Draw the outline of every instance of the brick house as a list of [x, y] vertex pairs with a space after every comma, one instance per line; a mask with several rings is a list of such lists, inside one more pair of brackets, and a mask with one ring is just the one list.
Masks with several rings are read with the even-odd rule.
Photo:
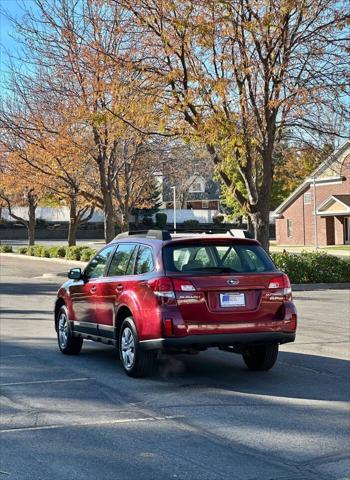
[[276, 240], [279, 245], [321, 245], [350, 244], [350, 140], [343, 144], [314, 171], [275, 211], [273, 215], [276, 220]]

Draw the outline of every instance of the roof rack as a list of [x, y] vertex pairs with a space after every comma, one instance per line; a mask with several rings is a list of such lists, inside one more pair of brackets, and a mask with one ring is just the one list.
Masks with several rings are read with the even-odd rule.
[[145, 230], [131, 231], [123, 232], [119, 234], [114, 238], [116, 239], [120, 239], [127, 238], [131, 236], [154, 239], [165, 240], [171, 240], [172, 237], [171, 237], [170, 233], [166, 230], [160, 230], [153, 229], [149, 230]]

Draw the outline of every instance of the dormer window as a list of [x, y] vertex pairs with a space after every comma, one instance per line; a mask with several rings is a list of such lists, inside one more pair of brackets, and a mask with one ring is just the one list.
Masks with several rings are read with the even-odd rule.
[[203, 177], [193, 177], [191, 183], [189, 190], [190, 193], [200, 193], [205, 192], [205, 181]]

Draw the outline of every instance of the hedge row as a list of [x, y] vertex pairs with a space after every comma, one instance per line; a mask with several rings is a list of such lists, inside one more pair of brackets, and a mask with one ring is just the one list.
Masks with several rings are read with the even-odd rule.
[[[271, 256], [277, 267], [287, 273], [292, 283], [339, 283], [350, 282], [350, 259], [337, 257], [326, 253], [319, 252], [315, 253], [307, 252], [302, 252], [301, 254], [283, 253], [272, 253]], [[70, 260], [79, 260], [87, 262], [96, 254], [96, 250], [86, 246], [64, 247], [66, 246], [49, 247], [39, 246], [17, 248], [17, 253], [26, 255], [50, 258], [64, 258]], [[9, 253], [13, 251], [11, 246], [5, 245], [0, 246], [0, 252], [5, 253]]]
[[53, 247], [37, 246], [31, 246], [29, 247], [22, 247], [17, 249], [17, 253], [24, 255], [40, 257], [51, 258], [60, 258], [70, 260], [79, 260], [87, 262], [96, 254], [96, 250], [86, 246], [74, 246], [70, 247], [62, 246]]
[[350, 259], [337, 257], [326, 253], [318, 252], [313, 253], [309, 252], [302, 252], [301, 254], [283, 253], [272, 253], [271, 256], [277, 267], [285, 272], [289, 276], [291, 283], [299, 284], [300, 283], [339, 283], [350, 282]]
[[0, 247], [0, 253], [12, 253], [13, 251], [12, 246], [7, 245], [3, 245], [1, 246]]

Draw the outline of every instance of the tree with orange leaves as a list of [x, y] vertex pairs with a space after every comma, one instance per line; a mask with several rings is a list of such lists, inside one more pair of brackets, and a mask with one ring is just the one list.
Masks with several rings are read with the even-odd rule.
[[[112, 0], [118, 10], [121, 4], [130, 11], [130, 24], [129, 31], [142, 47], [134, 53], [133, 64], [143, 76], [145, 89], [152, 93], [158, 89], [159, 106], [169, 118], [167, 126], [170, 131], [195, 139], [205, 145], [226, 188], [252, 221], [257, 239], [268, 249], [269, 233], [269, 215], [276, 154], [281, 142], [319, 141], [323, 134], [347, 137], [348, 132], [345, 119], [349, 119], [348, 103], [349, 93], [349, 71], [348, 38], [344, 32], [349, 20], [349, 4], [336, 0], [298, 0], [292, 2], [288, 0], [215, 0]], [[343, 129], [336, 129], [327, 121], [334, 113], [343, 119]]]
[[[10, 217], [26, 227], [28, 234], [28, 245], [34, 245], [35, 239], [36, 210], [39, 202], [46, 193], [46, 189], [37, 182], [37, 172], [25, 163], [15, 154], [8, 154], [1, 148], [0, 155], [0, 171], [1, 175], [0, 186], [0, 199], [3, 205], [8, 211]], [[26, 207], [27, 211], [26, 215], [21, 215], [15, 211], [15, 207]]]
[[[20, 29], [26, 54], [22, 59], [24, 64], [28, 61], [37, 68], [35, 73], [29, 76], [18, 71], [13, 72], [11, 87], [15, 108], [8, 102], [1, 114], [1, 122], [6, 134], [15, 138], [15, 143], [24, 141], [40, 148], [45, 158], [49, 137], [50, 149], [49, 158], [61, 161], [65, 151], [75, 150], [73, 155], [69, 154], [76, 173], [84, 166], [77, 159], [82, 158], [88, 174], [84, 175], [84, 186], [80, 184], [80, 194], [90, 202], [94, 202], [104, 212], [105, 238], [108, 243], [114, 236], [116, 223], [123, 229], [127, 228], [129, 211], [138, 203], [146, 201], [143, 195], [154, 181], [155, 157], [149, 153], [154, 143], [142, 135], [142, 129], [153, 114], [151, 97], [139, 99], [139, 73], [127, 67], [127, 60], [134, 47], [124, 26], [126, 10], [110, 8], [102, 2], [85, 1], [80, 4], [71, 0], [55, 3], [44, 0], [37, 3], [36, 13], [29, 9]], [[46, 175], [48, 166], [40, 154], [37, 165]], [[124, 120], [126, 113], [133, 117], [133, 127]], [[19, 101], [21, 105], [19, 118], [17, 114]], [[55, 163], [56, 179], [60, 176]], [[65, 171], [63, 176], [68, 177], [69, 172]]]

